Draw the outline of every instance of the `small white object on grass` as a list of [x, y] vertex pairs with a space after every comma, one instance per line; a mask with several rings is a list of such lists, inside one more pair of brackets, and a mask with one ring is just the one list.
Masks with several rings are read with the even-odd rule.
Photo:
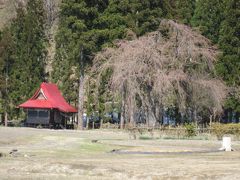
[[232, 151], [231, 144], [231, 137], [223, 137], [222, 143], [222, 147], [218, 150], [231, 151]]

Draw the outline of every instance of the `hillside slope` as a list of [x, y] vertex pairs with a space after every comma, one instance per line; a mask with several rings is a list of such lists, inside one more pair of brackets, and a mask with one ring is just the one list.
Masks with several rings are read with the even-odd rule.
[[0, 30], [7, 24], [8, 24], [11, 19], [16, 15], [15, 11], [16, 7], [15, 0], [0, 0]]
[[[45, 70], [46, 74], [51, 74], [52, 68], [52, 62], [54, 58], [55, 52], [55, 42], [54, 37], [58, 28], [58, 19], [59, 5], [61, 1], [62, 0], [44, 0], [45, 7], [46, 11], [46, 25], [45, 30], [46, 28], [46, 33], [49, 43], [49, 45], [47, 49], [48, 54], [47, 57]], [[0, 30], [4, 28], [6, 26], [8, 26], [11, 21], [16, 15], [16, 8], [20, 5], [26, 6], [27, 0], [0, 0]]]

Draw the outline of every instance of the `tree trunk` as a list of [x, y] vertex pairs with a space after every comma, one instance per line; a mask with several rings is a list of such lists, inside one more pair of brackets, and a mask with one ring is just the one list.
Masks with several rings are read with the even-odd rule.
[[88, 131], [89, 127], [89, 118], [87, 116], [86, 128]]
[[210, 129], [212, 126], [212, 121], [213, 115], [210, 115]]
[[133, 107], [130, 107], [129, 116], [130, 118], [129, 123], [131, 127], [135, 127], [134, 114], [134, 112]]
[[135, 127], [134, 112], [134, 101], [132, 95], [129, 97], [129, 116], [130, 120], [129, 118], [129, 123], [131, 127]]
[[149, 115], [148, 114], [149, 120], [149, 125], [147, 125], [151, 128], [155, 127], [157, 120], [157, 119], [153, 111], [150, 109], [148, 113]]
[[9, 126], [8, 125], [8, 114], [9, 113], [5, 112], [4, 123], [5, 121], [5, 127]]
[[83, 49], [81, 49], [80, 56], [80, 73], [79, 84], [79, 88], [78, 105], [78, 128], [79, 130], [83, 130], [83, 121], [84, 105], [84, 68], [83, 63], [84, 65], [83, 60]]
[[103, 127], [103, 119], [101, 117], [100, 124], [100, 129], [104, 128]]
[[123, 129], [124, 127], [125, 112], [125, 105], [124, 96], [124, 92], [121, 93], [123, 94], [122, 97], [121, 110], [120, 126], [120, 129]]
[[217, 112], [215, 108], [213, 111], [213, 119], [214, 123], [216, 119], [216, 114]]
[[196, 125], [197, 124], [199, 123], [196, 121], [198, 121], [197, 118], [197, 114], [196, 107], [194, 107], [193, 114], [193, 119]]
[[149, 129], [149, 109], [147, 108], [145, 109], [146, 117], [146, 124]]

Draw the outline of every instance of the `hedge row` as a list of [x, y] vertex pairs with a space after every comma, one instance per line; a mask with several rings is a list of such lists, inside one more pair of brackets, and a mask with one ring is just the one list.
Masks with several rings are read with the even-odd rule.
[[212, 128], [212, 133], [217, 136], [218, 139], [220, 139], [225, 135], [235, 135], [238, 139], [240, 136], [240, 124], [225, 124], [215, 123], [214, 125], [213, 123], [211, 130]]

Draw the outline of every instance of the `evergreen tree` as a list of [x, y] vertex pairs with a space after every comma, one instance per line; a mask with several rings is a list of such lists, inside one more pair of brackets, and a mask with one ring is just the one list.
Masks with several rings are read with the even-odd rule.
[[95, 53], [104, 47], [113, 45], [114, 40], [119, 39], [127, 38], [127, 32], [132, 32], [139, 36], [147, 32], [152, 31], [157, 29], [160, 23], [161, 17], [172, 17], [173, 12], [170, 1], [166, 0], [104, 0], [83, 0], [75, 1], [63, 0], [61, 5], [60, 16], [60, 25], [56, 37], [57, 47], [57, 51], [53, 65], [53, 72], [52, 76], [54, 82], [57, 82], [67, 100], [75, 106], [78, 102], [79, 82], [87, 66], [90, 65]]
[[[225, 0], [224, 3], [226, 8], [225, 9], [224, 14], [225, 18], [221, 25], [219, 41], [219, 46], [223, 52], [223, 53], [220, 57], [219, 61], [217, 64], [217, 71], [230, 86], [236, 87], [237, 91], [239, 91], [240, 81], [240, 10], [239, 12], [240, 6], [240, 2], [237, 0]], [[240, 105], [239, 98], [237, 98], [237, 94], [240, 94], [240, 92], [233, 92], [230, 96], [226, 103], [226, 107], [236, 111], [240, 113]]]
[[20, 6], [17, 12], [17, 16], [11, 26], [11, 30], [13, 35], [14, 49], [11, 54], [13, 61], [9, 70], [10, 80], [10, 87], [11, 91], [9, 93], [12, 117], [12, 119], [14, 115], [19, 115], [16, 111], [16, 106], [21, 103], [28, 99], [30, 95], [34, 92], [39, 85], [44, 79], [44, 63], [46, 51], [46, 41], [44, 29], [45, 19], [45, 12], [42, 0], [32, 0], [27, 3], [26, 10]]
[[[77, 2], [73, 1], [66, 1], [68, 0], [62, 2], [61, 10], [60, 15], [60, 23], [58, 32], [56, 36], [57, 47], [57, 51], [55, 59], [53, 66], [54, 70], [53, 75], [53, 81], [58, 82], [62, 91], [66, 98], [70, 103], [77, 104], [78, 80], [80, 69], [81, 64], [88, 62], [90, 58], [91, 54], [96, 48], [95, 42], [97, 41], [97, 36], [96, 32], [92, 28], [92, 23], [98, 15], [98, 11], [101, 11], [104, 6], [104, 1], [100, 1], [99, 5], [96, 1], [81, 1]], [[81, 62], [81, 49], [83, 49], [84, 62]], [[100, 8], [100, 10], [97, 9]]]
[[106, 29], [110, 27], [110, 29], [119, 28], [128, 28], [132, 30], [138, 35], [142, 35], [147, 32], [152, 31], [157, 29], [160, 22], [161, 17], [166, 17], [168, 14], [167, 8], [170, 7], [168, 2], [167, 1], [163, 1], [153, 0], [152, 1], [146, 0], [123, 0], [125, 1], [117, 0], [111, 0], [108, 7], [101, 17], [98, 23], [99, 26], [102, 30], [102, 28], [106, 28]]
[[58, 82], [63, 93], [68, 101], [76, 105], [77, 103], [78, 80], [80, 69], [80, 49], [83, 48], [83, 58], [85, 64], [90, 64], [95, 52], [100, 50], [106, 46], [112, 45], [113, 41], [117, 39], [122, 39], [126, 37], [127, 28], [133, 30], [137, 35], [141, 35], [147, 32], [157, 29], [160, 22], [160, 18], [166, 16], [169, 5], [168, 1], [148, 0], [141, 1], [139, 0], [91, 0], [70, 1], [64, 0], [61, 5], [59, 30], [56, 36], [57, 46], [57, 51], [53, 67], [53, 81]]
[[221, 23], [224, 18], [223, 11], [224, 7], [223, 0], [210, 0], [212, 1], [206, 0], [199, 0], [197, 1], [196, 2], [196, 7], [193, 18], [192, 19], [192, 25], [196, 27], [199, 27], [203, 35], [210, 39], [215, 43], [219, 42], [218, 41], [219, 36], [220, 26]]
[[2, 31], [0, 39], [0, 114], [1, 112], [3, 116], [4, 114], [5, 124], [6, 126], [7, 124], [9, 109], [9, 91], [10, 93], [9, 84], [9, 70], [13, 61], [13, 57], [12, 56], [14, 48], [13, 38], [11, 33], [11, 29], [7, 27]]
[[176, 19], [185, 24], [190, 24], [192, 18], [194, 13], [195, 7], [195, 0], [176, 0], [175, 2], [174, 0], [175, 6], [175, 12], [176, 10], [174, 17]]
[[[56, 37], [57, 47], [57, 51], [55, 61], [53, 65], [54, 70], [53, 77], [53, 81], [58, 82], [66, 98], [69, 102], [79, 106], [79, 128], [82, 129], [82, 125], [83, 103], [84, 102], [83, 97], [84, 93], [83, 82], [84, 78], [85, 64], [89, 64], [91, 59], [92, 54], [99, 48], [98, 43], [102, 41], [100, 36], [102, 35], [98, 31], [94, 29], [93, 23], [99, 15], [99, 12], [103, 12], [109, 1], [84, 0], [78, 1], [70, 1], [66, 0], [62, 2], [60, 17], [60, 24], [58, 32]], [[79, 98], [78, 95], [78, 91], [79, 93]]]
[[6, 52], [5, 53], [7, 44], [7, 42], [5, 40], [5, 36], [0, 30], [0, 89], [1, 95], [5, 88], [4, 86], [5, 84], [5, 72], [6, 56], [5, 58]]

